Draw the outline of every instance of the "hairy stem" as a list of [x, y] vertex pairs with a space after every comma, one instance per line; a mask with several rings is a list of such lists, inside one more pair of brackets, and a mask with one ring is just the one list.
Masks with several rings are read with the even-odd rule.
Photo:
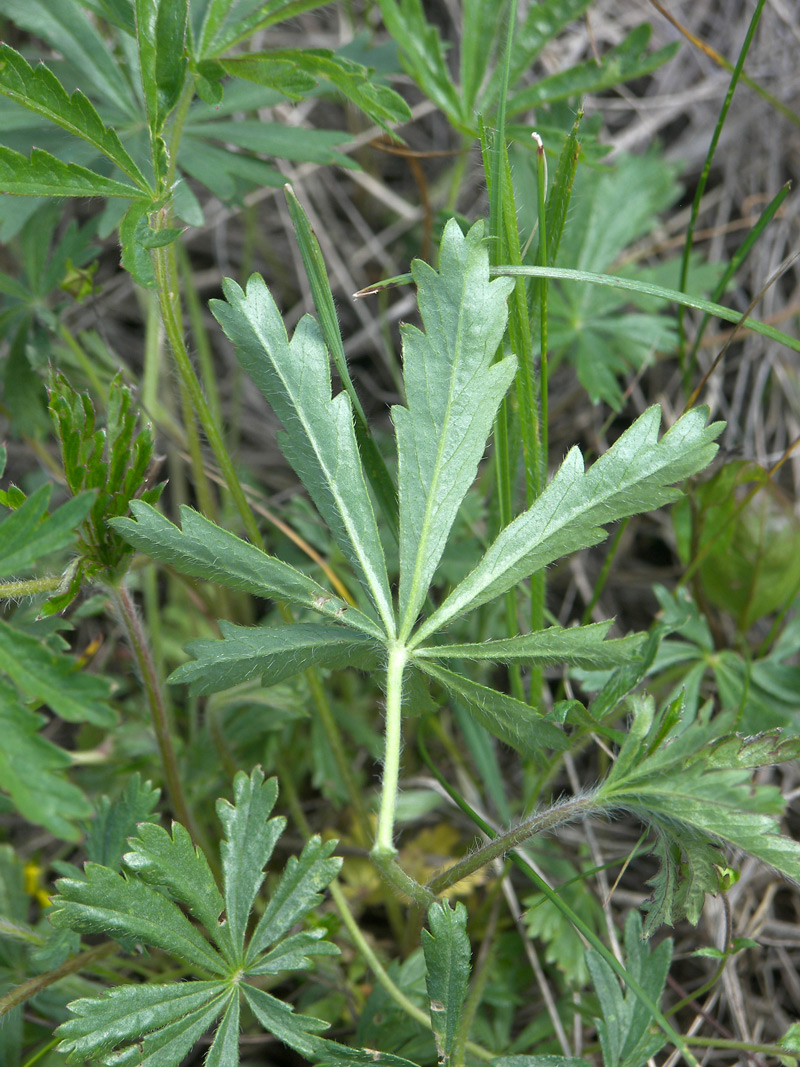
[[379, 856], [391, 858], [396, 854], [393, 842], [393, 833], [398, 787], [401, 745], [402, 705], [402, 682], [408, 654], [405, 644], [396, 643], [390, 646], [387, 670], [386, 700], [385, 740], [382, 790], [377, 832], [373, 852], [373, 858]]
[[67, 960], [58, 967], [43, 974], [35, 976], [15, 988], [0, 999], [0, 1017], [61, 979], [89, 967], [97, 961], [120, 951], [120, 947], [115, 941], [106, 941], [83, 952]]
[[124, 583], [110, 588], [110, 596], [126, 633], [145, 692], [161, 759], [167, 789], [177, 821], [181, 822], [197, 842], [194, 824], [184, 793], [171, 736], [165, 699], [154, 664], [153, 657], [131, 595]]
[[555, 829], [556, 827], [597, 810], [600, 806], [597, 794], [574, 798], [536, 813], [517, 826], [496, 837], [437, 876], [428, 883], [427, 888], [437, 895], [481, 868], [493, 860], [514, 849], [537, 834]]
[[49, 576], [34, 579], [0, 582], [0, 600], [22, 598], [45, 592], [53, 592], [59, 589], [63, 581], [63, 576]]

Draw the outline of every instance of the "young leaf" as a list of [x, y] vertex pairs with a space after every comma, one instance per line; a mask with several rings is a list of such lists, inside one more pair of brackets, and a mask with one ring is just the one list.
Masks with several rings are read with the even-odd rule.
[[471, 948], [466, 928], [467, 910], [461, 902], [453, 909], [447, 901], [433, 903], [428, 912], [429, 930], [422, 931], [422, 942], [427, 968], [427, 987], [430, 1004], [431, 1020], [436, 1038], [440, 1064], [450, 1063], [450, 1055], [468, 988]]
[[38, 733], [46, 718], [26, 709], [13, 689], [0, 681], [0, 787], [9, 795], [20, 814], [30, 822], [43, 826], [59, 839], [76, 842], [82, 837], [75, 823], [91, 815], [91, 805], [81, 790], [67, 779], [66, 772], [71, 763], [69, 754]]
[[227, 302], [212, 300], [211, 310], [235, 347], [239, 361], [267, 398], [284, 427], [281, 446], [342, 549], [372, 597], [387, 634], [394, 634], [393, 613], [385, 562], [377, 526], [365, 481], [355, 436], [351, 404], [345, 392], [332, 399], [329, 357], [316, 322], [307, 315], [301, 320], [290, 343], [282, 318], [262, 278], [253, 274], [244, 293], [230, 278], [222, 283]]
[[464, 496], [474, 480], [497, 409], [514, 377], [517, 362], [512, 356], [492, 364], [507, 324], [507, 298], [515, 283], [509, 279], [489, 280], [489, 256], [482, 223], [475, 224], [465, 238], [454, 219], [447, 224], [442, 240], [439, 272], [418, 260], [412, 266], [425, 333], [411, 326], [403, 326], [404, 376], [407, 407], [394, 406], [392, 415], [396, 430], [399, 467], [398, 478], [400, 510], [400, 636], [405, 639], [413, 627]]
[[139, 824], [151, 819], [161, 791], [153, 788], [150, 781], [143, 783], [138, 772], [129, 779], [123, 792], [112, 800], [107, 796], [103, 796], [97, 805], [96, 815], [88, 830], [86, 838], [86, 850], [89, 861], [118, 870], [127, 845], [127, 840], [135, 831]]
[[89, 722], [103, 729], [111, 729], [116, 723], [116, 715], [107, 702], [111, 686], [106, 679], [77, 670], [73, 659], [62, 653], [54, 652], [33, 636], [14, 629], [7, 623], [0, 619], [0, 670], [9, 676], [29, 700], [47, 704], [59, 717], [72, 722]]
[[718, 843], [738, 847], [794, 879], [800, 879], [800, 844], [779, 834], [776, 821], [784, 806], [777, 786], [753, 785], [751, 769], [796, 758], [800, 752], [800, 738], [782, 739], [776, 731], [748, 738], [724, 733], [732, 720], [730, 716], [709, 721], [709, 711], [695, 721], [682, 721], [680, 699], [656, 715], [652, 698], [639, 696], [633, 700], [634, 720], [610, 773], [599, 789], [604, 807], [628, 810], [655, 828], [658, 836], [656, 850], [663, 868], [656, 877], [646, 931], [648, 935], [662, 922], [673, 924], [685, 915], [697, 923], [705, 892], [719, 888], [718, 868], [725, 865]]
[[136, 28], [142, 83], [151, 132], [154, 137], [160, 133], [167, 117], [177, 103], [184, 85], [187, 62], [184, 52], [184, 42], [188, 11], [188, 0], [135, 0]]
[[611, 625], [609, 621], [566, 629], [556, 626], [541, 631], [504, 639], [490, 640], [476, 644], [446, 644], [418, 647], [414, 653], [415, 658], [439, 660], [455, 659], [486, 660], [507, 663], [563, 663], [589, 669], [602, 669], [628, 663], [632, 655], [640, 649], [645, 636], [637, 633], [621, 639], [603, 640]]
[[263, 686], [270, 686], [314, 666], [337, 669], [352, 665], [366, 666], [374, 657], [379, 647], [373, 640], [348, 628], [296, 623], [290, 626], [264, 627], [238, 626], [222, 621], [220, 627], [224, 641], [206, 640], [191, 642], [186, 649], [196, 658], [172, 672], [169, 681], [173, 683], [189, 683], [196, 694], [216, 692], [260, 675]]
[[518, 751], [529, 756], [543, 749], [562, 751], [567, 748], [567, 740], [563, 732], [552, 723], [544, 720], [534, 708], [517, 699], [479, 684], [459, 674], [426, 660], [420, 660], [416, 666], [437, 681], [465, 707], [473, 717], [495, 736]]
[[0, 146], [0, 192], [23, 196], [46, 197], [120, 197], [133, 199], [150, 198], [149, 194], [132, 185], [108, 178], [75, 163], [66, 163], [44, 150], [33, 148], [29, 158], [9, 148]]
[[172, 566], [180, 572], [204, 580], [216, 582], [258, 597], [277, 599], [318, 612], [371, 636], [381, 638], [382, 632], [373, 620], [328, 591], [308, 576], [224, 530], [186, 506], [180, 508], [182, 530], [146, 504], [131, 500], [130, 509], [136, 520], [124, 518], [111, 520], [111, 525], [136, 548], [158, 561]]
[[370, 118], [388, 132], [388, 124], [410, 121], [411, 111], [402, 97], [389, 87], [373, 84], [370, 70], [327, 49], [304, 49], [260, 53], [256, 52], [220, 60], [221, 65], [226, 72], [241, 78], [270, 86], [275, 85], [272, 73], [275, 64], [289, 64], [294, 70], [311, 76], [311, 88], [319, 79], [330, 84]]
[[8, 45], [0, 43], [0, 93], [89, 143], [121, 169], [145, 195], [149, 192], [149, 185], [141, 170], [123, 146], [116, 132], [105, 125], [91, 101], [78, 89], [70, 96], [53, 73], [43, 63], [33, 69], [22, 56]]
[[648, 409], [587, 472], [579, 448], [573, 448], [551, 482], [534, 504], [501, 532], [477, 566], [418, 629], [411, 643], [415, 646], [462, 614], [499, 596], [519, 581], [562, 555], [596, 544], [607, 535], [602, 526], [623, 517], [656, 508], [677, 499], [680, 494], [671, 485], [708, 465], [718, 448], [713, 442], [722, 430], [721, 422], [705, 426], [708, 412], [704, 407], [690, 410], [658, 441], [657, 435], [661, 417], [659, 406]]
[[[622, 993], [616, 976], [606, 961], [592, 949], [587, 951], [587, 962], [602, 1011], [602, 1018], [596, 1020], [603, 1056], [604, 1067], [641, 1067], [664, 1046], [665, 1036], [652, 1025], [653, 1020], [647, 1008], [630, 988]], [[642, 940], [642, 926], [640, 914], [633, 910], [627, 917], [625, 928], [626, 969], [645, 991], [652, 1002], [658, 1004], [662, 998], [672, 955], [672, 942], [668, 938], [651, 951]]]

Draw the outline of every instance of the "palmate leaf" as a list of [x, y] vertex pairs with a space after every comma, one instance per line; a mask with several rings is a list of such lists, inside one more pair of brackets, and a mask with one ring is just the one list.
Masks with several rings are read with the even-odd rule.
[[382, 546], [356, 443], [351, 404], [345, 392], [332, 399], [329, 357], [317, 324], [309, 315], [301, 320], [290, 342], [280, 313], [261, 276], [251, 276], [245, 293], [232, 279], [222, 282], [227, 302], [212, 300], [211, 310], [236, 348], [239, 362], [262, 391], [285, 428], [280, 445], [375, 604], [387, 634], [394, 634], [393, 610]]
[[202, 640], [191, 642], [186, 649], [196, 658], [172, 672], [169, 681], [175, 683], [190, 683], [193, 692], [206, 694], [222, 690], [259, 675], [264, 686], [273, 685], [312, 666], [337, 669], [353, 665], [365, 668], [374, 661], [379, 646], [369, 638], [344, 627], [305, 624], [271, 627], [238, 626], [221, 621], [222, 641]]
[[155, 560], [172, 566], [181, 573], [236, 589], [258, 597], [278, 599], [317, 612], [371, 636], [381, 637], [381, 630], [373, 620], [328, 591], [307, 575], [244, 541], [183, 505], [180, 510], [182, 529], [170, 522], [149, 505], [133, 500], [129, 505], [135, 520], [124, 518], [111, 520], [111, 525], [135, 547]]
[[391, 410], [397, 438], [400, 517], [400, 638], [406, 638], [414, 625], [464, 496], [473, 483], [496, 412], [516, 373], [516, 361], [512, 356], [492, 364], [507, 324], [507, 298], [515, 283], [507, 279], [489, 280], [489, 256], [482, 222], [475, 224], [465, 238], [454, 219], [448, 223], [442, 238], [439, 273], [419, 260], [412, 267], [425, 334], [412, 326], [403, 326], [404, 378], [407, 407], [396, 406]]
[[199, 58], [217, 57], [237, 43], [251, 37], [256, 33], [273, 25], [324, 5], [328, 0], [239, 0], [211, 0], [205, 18], [197, 50]]
[[604, 640], [612, 622], [608, 621], [569, 628], [554, 626], [544, 630], [505, 639], [489, 640], [480, 643], [435, 645], [416, 648], [414, 658], [438, 661], [452, 659], [485, 660], [496, 662], [530, 664], [562, 663], [588, 669], [603, 669], [628, 663], [641, 646], [645, 635], [633, 634], [621, 639]]
[[[123, 860], [129, 873], [124, 877], [96, 864], [87, 864], [85, 881], [62, 879], [50, 913], [55, 927], [110, 934], [130, 949], [142, 944], [157, 947], [179, 959], [200, 977], [170, 984], [122, 986], [72, 1004], [73, 1017], [57, 1030], [69, 1063], [79, 1065], [96, 1058], [106, 1065], [178, 1067], [197, 1040], [221, 1019], [205, 1062], [213, 1067], [239, 1067], [239, 998], [244, 995], [257, 1019], [269, 1032], [304, 1055], [313, 1056], [322, 1046], [317, 1034], [327, 1028], [327, 1022], [295, 1013], [290, 1005], [247, 983], [247, 977], [309, 968], [311, 957], [337, 952], [319, 930], [289, 934], [290, 929], [318, 904], [320, 892], [336, 874], [342, 861], [330, 855], [336, 842], [309, 841], [300, 857], [290, 860], [247, 948], [244, 941], [252, 907], [264, 881], [264, 869], [286, 820], [269, 817], [278, 792], [275, 779], [266, 782], [259, 767], [250, 776], [239, 772], [234, 782], [234, 805], [219, 801], [218, 811], [226, 833], [221, 848], [224, 890], [218, 890], [205, 855], [194, 847], [185, 828], [175, 823], [171, 834], [152, 823], [142, 823]], [[219, 954], [195, 923], [199, 923], [220, 949]], [[189, 908], [195, 922], [190, 922], [180, 907]]]
[[82, 791], [65, 776], [72, 762], [69, 754], [39, 733], [47, 719], [26, 709], [13, 689], [0, 680], [0, 788], [10, 796], [18, 812], [28, 821], [43, 826], [61, 840], [79, 841], [82, 835], [76, 823], [91, 815], [91, 805]]
[[422, 942], [427, 968], [426, 982], [430, 1004], [431, 1021], [436, 1037], [440, 1064], [450, 1063], [450, 1055], [468, 988], [471, 948], [466, 928], [467, 908], [460, 902], [453, 909], [447, 901], [433, 903], [428, 912], [428, 924], [431, 929], [422, 931]]
[[681, 698], [656, 715], [652, 697], [636, 697], [633, 701], [634, 719], [610, 773], [599, 789], [602, 807], [628, 810], [655, 828], [658, 836], [657, 853], [663, 867], [654, 881], [654, 894], [649, 906], [648, 935], [662, 922], [673, 924], [685, 915], [696, 923], [705, 892], [719, 887], [718, 867], [725, 863], [719, 845], [727, 845], [745, 851], [792, 878], [800, 880], [800, 843], [779, 834], [777, 821], [785, 806], [777, 787], [752, 783], [752, 769], [796, 758], [800, 753], [800, 738], [782, 739], [778, 730], [753, 737], [725, 734], [735, 720], [730, 715], [710, 720], [710, 707], [696, 720], [683, 721]]
[[150, 200], [151, 194], [135, 186], [106, 177], [76, 163], [66, 163], [44, 150], [32, 148], [30, 158], [11, 149], [0, 146], [0, 192], [23, 196], [44, 197], [115, 197]]
[[89, 860], [115, 870], [119, 869], [128, 837], [133, 834], [138, 824], [158, 817], [153, 814], [161, 790], [153, 788], [149, 781], [143, 783], [138, 772], [128, 780], [122, 793], [112, 800], [104, 795], [97, 804], [96, 816], [89, 827], [86, 837], [86, 852]]
[[500, 595], [531, 574], [561, 556], [598, 543], [607, 535], [602, 526], [624, 517], [660, 507], [680, 496], [673, 484], [706, 466], [717, 450], [714, 440], [722, 430], [721, 422], [706, 426], [707, 408], [692, 408], [658, 441], [658, 433], [662, 410], [654, 405], [643, 414], [587, 472], [579, 448], [573, 448], [537, 502], [502, 531], [474, 570], [459, 584], [436, 611], [418, 629], [411, 642], [414, 647], [459, 616]]
[[22, 56], [8, 45], [0, 43], [0, 93], [89, 143], [114, 163], [146, 194], [148, 190], [148, 182], [138, 166], [123, 146], [116, 132], [105, 125], [90, 100], [79, 89], [69, 95], [55, 75], [43, 63], [33, 69]]

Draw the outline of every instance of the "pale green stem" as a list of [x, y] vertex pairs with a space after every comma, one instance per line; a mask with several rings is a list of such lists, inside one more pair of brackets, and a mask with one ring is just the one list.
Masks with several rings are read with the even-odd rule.
[[401, 749], [402, 705], [402, 684], [408, 653], [406, 646], [400, 643], [394, 643], [390, 646], [387, 670], [383, 781], [377, 831], [372, 857], [392, 858], [396, 853], [393, 841], [393, 831], [398, 788]]
[[87, 968], [102, 958], [120, 952], [120, 947], [116, 942], [107, 941], [69, 959], [55, 969], [34, 977], [18, 986], [0, 999], [0, 1017], [63, 978]]

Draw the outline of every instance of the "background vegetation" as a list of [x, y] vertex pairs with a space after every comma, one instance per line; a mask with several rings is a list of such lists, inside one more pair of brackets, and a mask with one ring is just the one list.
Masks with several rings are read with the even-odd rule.
[[[799, 14], [785, 3], [618, 4], [565, 0], [520, 6], [510, 35], [508, 3], [359, 4], [5, 0], [0, 75], [0, 422], [2, 426], [0, 681], [0, 1065], [185, 1064], [498, 1062], [506, 1067], [798, 1061], [797, 885], [800, 874], [794, 812], [800, 731], [798, 459], [798, 207], [787, 187], [800, 154]], [[574, 512], [538, 555], [509, 536], [498, 556], [513, 580], [437, 636], [434, 618], [513, 517], [536, 505], [557, 523], [572, 499], [545, 488], [577, 444], [591, 474], [574, 478]], [[486, 333], [460, 401], [486, 425], [448, 428], [434, 409], [448, 372], [426, 361], [453, 350], [464, 308]], [[296, 386], [277, 387], [251, 335], [258, 334], [279, 370], [295, 363], [259, 289], [239, 290], [254, 270], [262, 274], [290, 336], [307, 311], [323, 332]], [[355, 412], [353, 441], [324, 439], [342, 412], [327, 392], [327, 349]], [[416, 498], [407, 471], [440, 429], [442, 446], [480, 469], [433, 463]], [[627, 290], [554, 275], [552, 268], [615, 276]], [[541, 272], [488, 284], [498, 263]], [[411, 505], [438, 507], [449, 490], [459, 499], [418, 524]], [[655, 446], [653, 403], [676, 433]], [[395, 699], [404, 744], [388, 745]], [[424, 631], [408, 665], [396, 645]], [[307, 459], [308, 441], [343, 470]], [[687, 308], [646, 286], [685, 292]], [[706, 318], [702, 299], [731, 309]]]

